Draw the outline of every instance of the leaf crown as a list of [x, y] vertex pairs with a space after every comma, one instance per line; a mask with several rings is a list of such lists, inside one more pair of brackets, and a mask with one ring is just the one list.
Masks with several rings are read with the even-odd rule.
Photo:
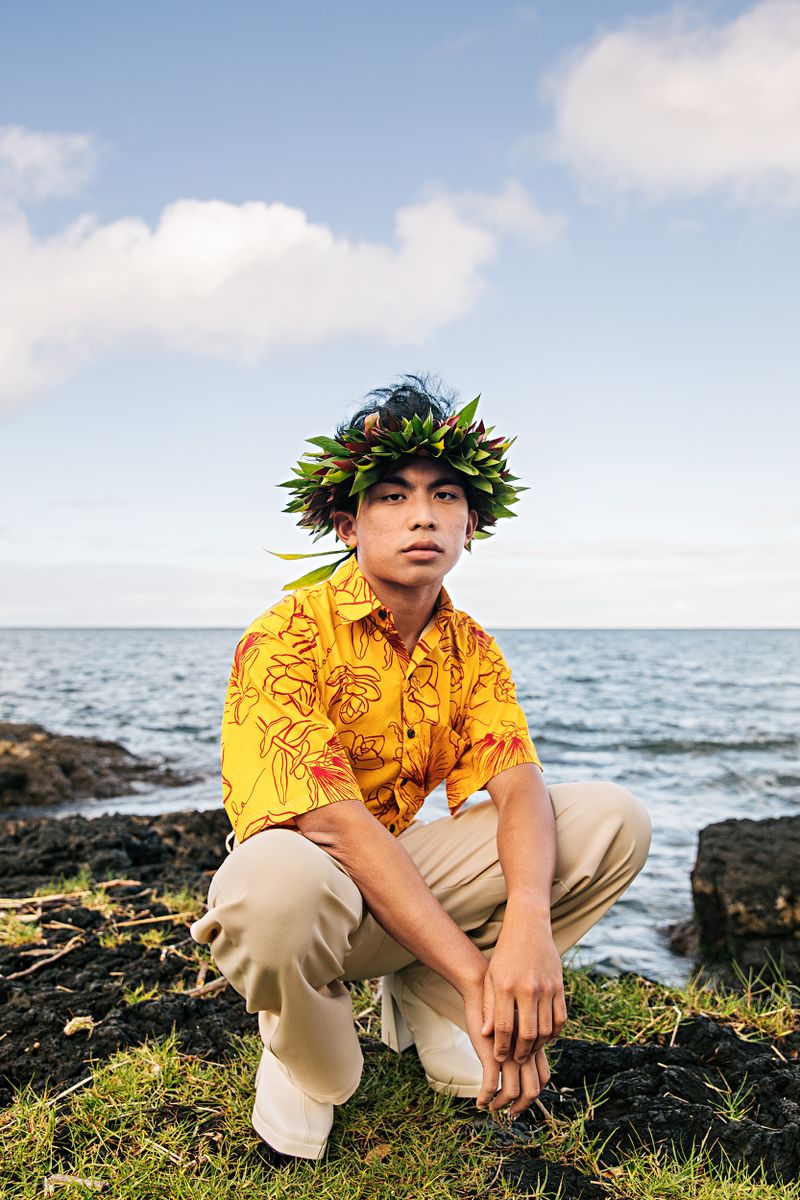
[[[439, 459], [464, 476], [470, 504], [479, 514], [474, 538], [489, 538], [498, 519], [518, 515], [509, 508], [526, 488], [514, 485], [517, 478], [508, 469], [506, 455], [515, 438], [491, 437], [495, 427], [474, 421], [480, 395], [462, 409], [438, 424], [429, 410], [426, 418], [416, 415], [401, 420], [389, 413], [373, 412], [365, 418], [363, 427], [345, 428], [337, 438], [321, 436], [306, 439], [316, 449], [305, 452], [293, 469], [294, 477], [277, 485], [291, 490], [292, 498], [282, 511], [301, 514], [297, 524], [313, 531], [315, 541], [334, 530], [333, 513], [348, 507], [347, 501], [355, 496], [358, 505], [364, 492], [383, 477], [400, 460], [414, 454]], [[348, 550], [336, 563], [315, 570], [284, 587], [289, 588], [317, 583], [328, 577], [354, 550]], [[318, 557], [325, 553], [340, 554], [340, 550], [300, 555], [277, 555], [287, 559]]]

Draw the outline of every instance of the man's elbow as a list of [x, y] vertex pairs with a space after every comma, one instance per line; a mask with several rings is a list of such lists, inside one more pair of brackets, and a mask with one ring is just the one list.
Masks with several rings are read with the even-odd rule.
[[329, 803], [319, 808], [312, 809], [295, 818], [298, 829], [304, 836], [337, 859], [346, 853], [349, 846], [377, 821], [360, 800], [349, 799]]

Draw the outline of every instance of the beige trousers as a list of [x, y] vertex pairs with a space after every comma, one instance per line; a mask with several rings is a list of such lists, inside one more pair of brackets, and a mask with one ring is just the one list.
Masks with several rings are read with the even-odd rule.
[[[208, 894], [208, 911], [191, 929], [200, 944], [208, 944], [221, 972], [245, 999], [248, 1012], [268, 1011], [280, 1017], [269, 1045], [295, 1084], [317, 1100], [342, 1104], [357, 1089], [363, 1065], [349, 993], [342, 981], [373, 978], [402, 969], [403, 982], [438, 1012], [465, 1029], [463, 1002], [455, 989], [391, 938], [369, 913], [357, 886], [333, 857], [294, 830], [272, 828], [236, 845], [213, 877]], [[624, 788], [608, 781], [551, 785], [549, 792], [556, 820], [557, 864], [551, 891], [551, 921], [554, 943], [562, 957], [605, 913], [643, 867], [650, 846], [651, 826], [647, 808]], [[443, 908], [486, 956], [490, 958], [501, 928], [507, 894], [496, 845], [497, 809], [489, 799], [469, 805], [454, 817], [414, 822], [398, 837]]]

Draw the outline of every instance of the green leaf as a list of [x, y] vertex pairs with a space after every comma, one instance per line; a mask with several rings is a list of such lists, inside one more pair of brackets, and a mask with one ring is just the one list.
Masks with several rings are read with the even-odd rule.
[[267, 552], [274, 556], [284, 560], [291, 561], [317, 557], [336, 555], [341, 555], [342, 551], [340, 547], [333, 550], [304, 553], [286, 553], [274, 552], [265, 548]]
[[307, 586], [323, 581], [331, 576], [334, 572], [339, 564], [335, 563], [327, 564], [308, 573], [282, 586], [284, 590]]
[[491, 483], [479, 475], [471, 480], [470, 485], [474, 489], [491, 494], [493, 494], [493, 488]]
[[470, 475], [479, 475], [478, 470], [462, 458], [454, 455], [448, 455], [447, 460], [454, 469]]
[[334, 454], [339, 457], [346, 456], [347, 453], [345, 447], [337, 441], [325, 436], [317, 436], [305, 439], [309, 443], [318, 446], [329, 453]]
[[368, 489], [374, 483], [379, 480], [381, 474], [377, 469], [366, 470], [354, 477], [354, 481], [349, 493], [350, 497]]
[[459, 412], [457, 424], [458, 428], [464, 428], [470, 425], [473, 421], [478, 405], [480, 398], [480, 393]]

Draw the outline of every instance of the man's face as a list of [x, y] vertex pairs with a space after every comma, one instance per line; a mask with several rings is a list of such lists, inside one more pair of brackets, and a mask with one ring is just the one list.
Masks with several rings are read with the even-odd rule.
[[401, 585], [419, 587], [440, 581], [454, 566], [477, 524], [478, 514], [469, 508], [466, 492], [458, 474], [448, 465], [426, 457], [414, 457], [397, 465], [384, 479], [367, 489], [357, 516], [335, 514], [336, 532], [348, 546], [356, 546], [359, 565], [368, 576]]

